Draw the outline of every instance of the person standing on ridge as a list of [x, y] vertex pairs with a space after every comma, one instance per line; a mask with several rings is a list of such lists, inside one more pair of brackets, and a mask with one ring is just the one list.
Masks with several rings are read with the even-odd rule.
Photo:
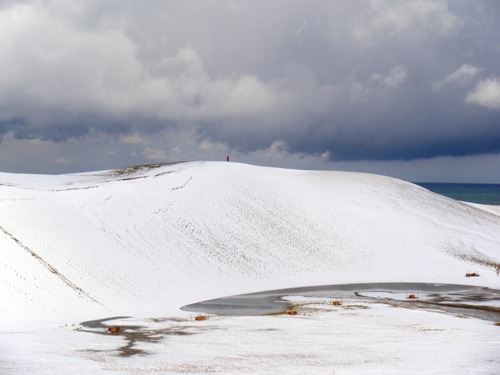
[[226, 158], [227, 162], [229, 162], [229, 154]]

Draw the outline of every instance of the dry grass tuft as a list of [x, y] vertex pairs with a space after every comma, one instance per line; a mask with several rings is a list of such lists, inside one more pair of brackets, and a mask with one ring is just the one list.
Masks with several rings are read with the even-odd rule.
[[469, 277], [479, 277], [479, 274], [475, 272], [471, 273], [469, 272], [464, 276]]
[[111, 333], [116, 334], [121, 332], [122, 330], [123, 329], [119, 326], [112, 326], [114, 327], [110, 327], [107, 329], [108, 333]]
[[208, 319], [208, 316], [204, 315], [197, 315], [195, 318], [196, 321], [203, 321]]

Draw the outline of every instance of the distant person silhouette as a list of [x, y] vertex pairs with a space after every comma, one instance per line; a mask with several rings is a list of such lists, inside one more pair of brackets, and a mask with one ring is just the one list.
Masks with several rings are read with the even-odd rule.
[[229, 154], [226, 158], [227, 162], [229, 162], [229, 157], [230, 159]]

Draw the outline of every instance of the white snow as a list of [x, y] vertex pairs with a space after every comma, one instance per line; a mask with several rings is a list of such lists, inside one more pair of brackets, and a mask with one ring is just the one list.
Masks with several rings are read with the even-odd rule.
[[479, 208], [490, 213], [500, 216], [500, 205], [489, 205], [473, 203], [467, 202], [463, 202], [477, 208]]
[[[106, 324], [143, 325], [142, 331], [151, 334], [151, 340], [136, 341], [133, 347], [141, 354], [125, 356], [128, 341], [122, 336], [79, 331], [82, 327], [53, 327], [30, 332], [3, 332], [0, 343], [0, 370], [2, 374], [12, 375], [33, 373], [59, 375], [71, 373], [114, 374], [282, 374], [470, 374], [498, 374], [500, 367], [500, 328], [488, 322], [440, 313], [357, 301], [344, 301], [341, 307], [328, 305], [320, 300], [298, 307], [299, 315], [294, 316], [222, 317], [209, 316], [205, 322], [187, 318], [172, 320], [120, 319]], [[93, 329], [89, 331], [100, 332], [105, 330]]]
[[[288, 170], [222, 162], [189, 162], [162, 166], [59, 176], [23, 175], [0, 173], [0, 335], [0, 365], [13, 373], [55, 373], [53, 367], [70, 358], [65, 374], [82, 365], [89, 371], [112, 369], [114, 373], [133, 373], [144, 361], [136, 356], [127, 358], [126, 365], [108, 354], [79, 355], [79, 345], [115, 346], [117, 338], [74, 331], [71, 325], [82, 321], [112, 316], [161, 317], [186, 317], [178, 308], [186, 304], [229, 295], [273, 289], [315, 285], [368, 282], [429, 282], [476, 285], [500, 289], [500, 280], [495, 268], [500, 262], [500, 216], [484, 209], [440, 196], [407, 182], [383, 176], [345, 172]], [[208, 359], [212, 350], [204, 340], [219, 340], [229, 330], [238, 342], [238, 329], [245, 331], [248, 321], [258, 327], [270, 324], [282, 334], [281, 343], [293, 332], [319, 343], [318, 351], [333, 345], [319, 327], [337, 326], [337, 322], [320, 314], [315, 318], [291, 320], [286, 317], [220, 318], [222, 328], [170, 340], [181, 340], [186, 350], [199, 336], [200, 356]], [[337, 346], [348, 357], [342, 373], [358, 373], [370, 368], [385, 369], [380, 356], [385, 350], [395, 350], [398, 354], [391, 364], [411, 365], [415, 361], [394, 346], [384, 350], [383, 342], [375, 343], [374, 358], [364, 363], [356, 347], [363, 335], [354, 325], [367, 318], [367, 326], [392, 318], [390, 307], [378, 306], [369, 308], [377, 318], [363, 316], [365, 310], [342, 318], [344, 330], [355, 329], [355, 336], [346, 341], [346, 330]], [[435, 348], [470, 333], [471, 340], [478, 340], [491, 324], [470, 319], [464, 320], [439, 314], [439, 322], [450, 336], [444, 341], [437, 340], [428, 348]], [[326, 350], [308, 365], [299, 365], [294, 354], [287, 355], [292, 371], [317, 373], [321, 366], [329, 374], [333, 370]], [[414, 331], [404, 328], [406, 312], [388, 326], [386, 335], [408, 340]], [[264, 358], [273, 345], [273, 331], [257, 331], [248, 337], [268, 342], [254, 351]], [[441, 361], [446, 366], [455, 355], [460, 360], [467, 341], [463, 339], [449, 349], [450, 357]], [[254, 353], [238, 343], [232, 355], [239, 358]], [[168, 366], [172, 357], [162, 354], [153, 366]], [[254, 362], [247, 372], [273, 373], [273, 366], [258, 372]], [[419, 311], [427, 325], [435, 313]], [[489, 358], [489, 351], [476, 348], [479, 358]], [[192, 356], [192, 373], [203, 373]], [[491, 347], [500, 352], [499, 342], [491, 338]], [[466, 272], [477, 272], [481, 277], [465, 278]], [[225, 373], [246, 372], [229, 366]], [[399, 373], [412, 370], [398, 367]], [[415, 345], [423, 345], [424, 335]], [[189, 361], [179, 353], [179, 361]], [[483, 369], [490, 365], [480, 362]]]

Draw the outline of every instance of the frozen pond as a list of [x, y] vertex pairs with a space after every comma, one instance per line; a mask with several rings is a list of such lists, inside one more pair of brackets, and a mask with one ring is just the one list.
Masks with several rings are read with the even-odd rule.
[[[261, 315], [286, 311], [292, 303], [288, 297], [299, 296], [311, 298], [352, 299], [374, 300], [391, 304], [398, 305], [411, 303], [414, 307], [437, 309], [487, 320], [500, 321], [500, 290], [475, 286], [448, 284], [422, 283], [359, 283], [357, 284], [349, 284], [329, 285], [284, 289], [232, 296], [204, 301], [185, 306], [181, 308], [186, 311], [223, 315]], [[416, 298], [408, 298], [411, 294]]]
[[[285, 373], [320, 374], [454, 374], [466, 372], [470, 374], [499, 374], [500, 291], [481, 287], [445, 284], [379, 283], [335, 285], [277, 290], [222, 298], [186, 306], [183, 310], [194, 311], [173, 316], [139, 317], [111, 317], [83, 322], [79, 324], [35, 327], [24, 330], [0, 330], [0, 373], [9, 375], [87, 373], [100, 374], [188, 374], [197, 375], [211, 373], [230, 375], [242, 373], [277, 374]], [[290, 310], [297, 314], [268, 314]], [[108, 332], [111, 327], [120, 328], [118, 332]]]

